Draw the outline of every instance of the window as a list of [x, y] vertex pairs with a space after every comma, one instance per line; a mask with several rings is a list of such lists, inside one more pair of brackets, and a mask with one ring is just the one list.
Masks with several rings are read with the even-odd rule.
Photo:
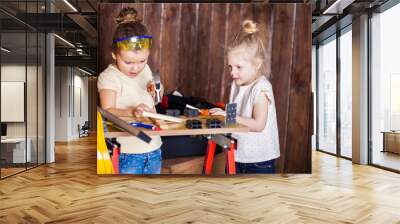
[[336, 36], [333, 36], [323, 43], [319, 45], [318, 52], [318, 61], [317, 59], [318, 67], [318, 112], [318, 142], [317, 148], [320, 150], [336, 154], [336, 106], [336, 58]]
[[372, 152], [371, 156], [373, 164], [397, 170], [400, 170], [400, 155], [389, 151], [385, 151], [383, 140], [384, 136], [383, 132], [400, 131], [400, 103], [399, 99], [400, 93], [400, 65], [399, 61], [400, 43], [400, 31], [397, 27], [400, 20], [400, 4], [399, 4], [381, 13], [373, 15], [371, 19], [371, 96], [370, 100], [371, 108], [370, 114], [371, 124], [370, 130], [372, 145]]
[[345, 157], [352, 158], [352, 38], [351, 25], [342, 31], [340, 38], [340, 155]]
[[[18, 173], [45, 163], [45, 60], [46, 56], [45, 49], [45, 34], [41, 32], [10, 15], [0, 11], [0, 17], [13, 22], [1, 24], [0, 35], [1, 56], [0, 59], [0, 78], [1, 84], [0, 89], [2, 94], [0, 108], [1, 114], [12, 115], [18, 115], [16, 119], [7, 119], [2, 116], [1, 123], [5, 128], [2, 134], [2, 142], [0, 145], [0, 178], [4, 178], [11, 175]], [[23, 2], [22, 1], [17, 4], [20, 10], [20, 15], [24, 15], [24, 13], [40, 13], [45, 1]], [[23, 102], [14, 111], [9, 108], [14, 108], [19, 101], [13, 102], [10, 98], [11, 94], [19, 96], [14, 99], [19, 99]], [[2, 6], [16, 6], [15, 2], [2, 2]]]

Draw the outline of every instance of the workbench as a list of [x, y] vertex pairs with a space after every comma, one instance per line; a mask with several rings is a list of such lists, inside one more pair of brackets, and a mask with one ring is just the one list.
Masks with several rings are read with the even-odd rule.
[[[158, 125], [160, 124], [162, 130], [155, 131], [142, 128], [138, 128], [145, 133], [150, 136], [171, 136], [194, 135], [206, 135], [227, 134], [241, 132], [248, 132], [249, 128], [243, 125], [239, 124], [232, 125], [228, 127], [216, 128], [206, 128], [206, 119], [212, 118], [216, 118], [223, 121], [223, 117], [219, 116], [200, 116], [196, 118], [181, 116], [181, 118], [185, 120], [192, 119], [198, 119], [202, 121], [202, 126], [205, 128], [199, 129], [189, 129], [185, 127], [185, 123], [178, 123], [168, 122], [146, 118], [124, 117], [119, 118], [129, 123], [132, 122], [140, 122], [148, 124]], [[122, 131], [114, 126], [109, 124], [109, 131], [106, 135], [106, 137], [112, 137], [131, 136], [129, 133]], [[163, 127], [168, 127], [168, 129], [163, 129]]]
[[[209, 116], [189, 117], [181, 116], [179, 117], [185, 121], [189, 119], [196, 119], [202, 121], [202, 129], [187, 129], [184, 122], [180, 123], [176, 123], [146, 118], [124, 117], [119, 118], [129, 123], [132, 122], [141, 122], [147, 124], [151, 124], [160, 126], [162, 130], [153, 130], [142, 128], [138, 128], [150, 136], [177, 136], [198, 135], [202, 135], [208, 139], [208, 144], [204, 161], [203, 174], [211, 174], [215, 150], [217, 145], [221, 146], [224, 149], [225, 153], [227, 168], [226, 166], [227, 174], [236, 174], [234, 155], [237, 145], [235, 139], [229, 135], [233, 133], [238, 133], [249, 132], [249, 128], [243, 125], [237, 123], [228, 127], [214, 128], [206, 128], [206, 119], [216, 119], [223, 121], [225, 117], [219, 116]], [[131, 136], [130, 134], [108, 123], [108, 132], [105, 133], [105, 137], [112, 138], [126, 136]]]

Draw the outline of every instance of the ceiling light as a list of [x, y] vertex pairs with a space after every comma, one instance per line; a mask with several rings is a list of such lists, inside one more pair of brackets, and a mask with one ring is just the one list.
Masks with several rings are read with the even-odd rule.
[[7, 53], [10, 53], [12, 51], [4, 47], [1, 47], [1, 51], [3, 51]]
[[74, 45], [65, 39], [60, 36], [56, 34], [53, 35], [68, 45], [73, 48], [75, 48], [75, 45]]
[[67, 1], [69, 0], [64, 0], [64, 1], [74, 12], [78, 12], [78, 10], [69, 2]]
[[324, 11], [322, 14], [342, 14], [344, 9], [346, 8], [354, 2], [356, 0], [337, 0], [325, 10]]

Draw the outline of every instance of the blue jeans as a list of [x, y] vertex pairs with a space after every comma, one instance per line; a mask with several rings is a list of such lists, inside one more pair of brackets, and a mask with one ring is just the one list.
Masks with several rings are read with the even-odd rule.
[[268, 174], [275, 173], [275, 163], [274, 165], [275, 159], [270, 160], [261, 162], [253, 163], [242, 163], [236, 162], [235, 164], [236, 168], [236, 172], [237, 174], [244, 173], [249, 173]]
[[160, 174], [161, 168], [161, 149], [158, 149], [151, 152], [145, 153], [136, 154], [126, 153], [121, 153], [119, 157], [119, 173], [122, 174]]

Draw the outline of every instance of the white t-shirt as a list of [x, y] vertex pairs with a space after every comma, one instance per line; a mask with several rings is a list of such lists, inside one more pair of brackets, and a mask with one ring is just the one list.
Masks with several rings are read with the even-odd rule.
[[[136, 76], [132, 78], [125, 75], [112, 65], [109, 65], [99, 76], [97, 85], [99, 93], [103, 89], [107, 89], [116, 91], [116, 108], [121, 109], [125, 109], [129, 107], [135, 107], [142, 103], [147, 105], [152, 109], [154, 106], [154, 101], [147, 89], [147, 85], [152, 79], [152, 73], [148, 65]], [[121, 153], [144, 153], [153, 151], [159, 148], [162, 144], [160, 136], [151, 136], [152, 140], [149, 144], [144, 142], [136, 137], [130, 137], [118, 137], [117, 140], [121, 145]]]
[[262, 76], [250, 84], [245, 86], [237, 86], [235, 82], [232, 82], [229, 103], [237, 103], [237, 115], [243, 117], [252, 118], [253, 107], [257, 99], [264, 94], [266, 95], [269, 101], [268, 114], [266, 124], [264, 128], [261, 132], [235, 133], [231, 136], [237, 139], [237, 150], [235, 154], [235, 161], [243, 163], [253, 163], [271, 160], [279, 157], [280, 155], [278, 130], [275, 104], [272, 86], [265, 76]]

